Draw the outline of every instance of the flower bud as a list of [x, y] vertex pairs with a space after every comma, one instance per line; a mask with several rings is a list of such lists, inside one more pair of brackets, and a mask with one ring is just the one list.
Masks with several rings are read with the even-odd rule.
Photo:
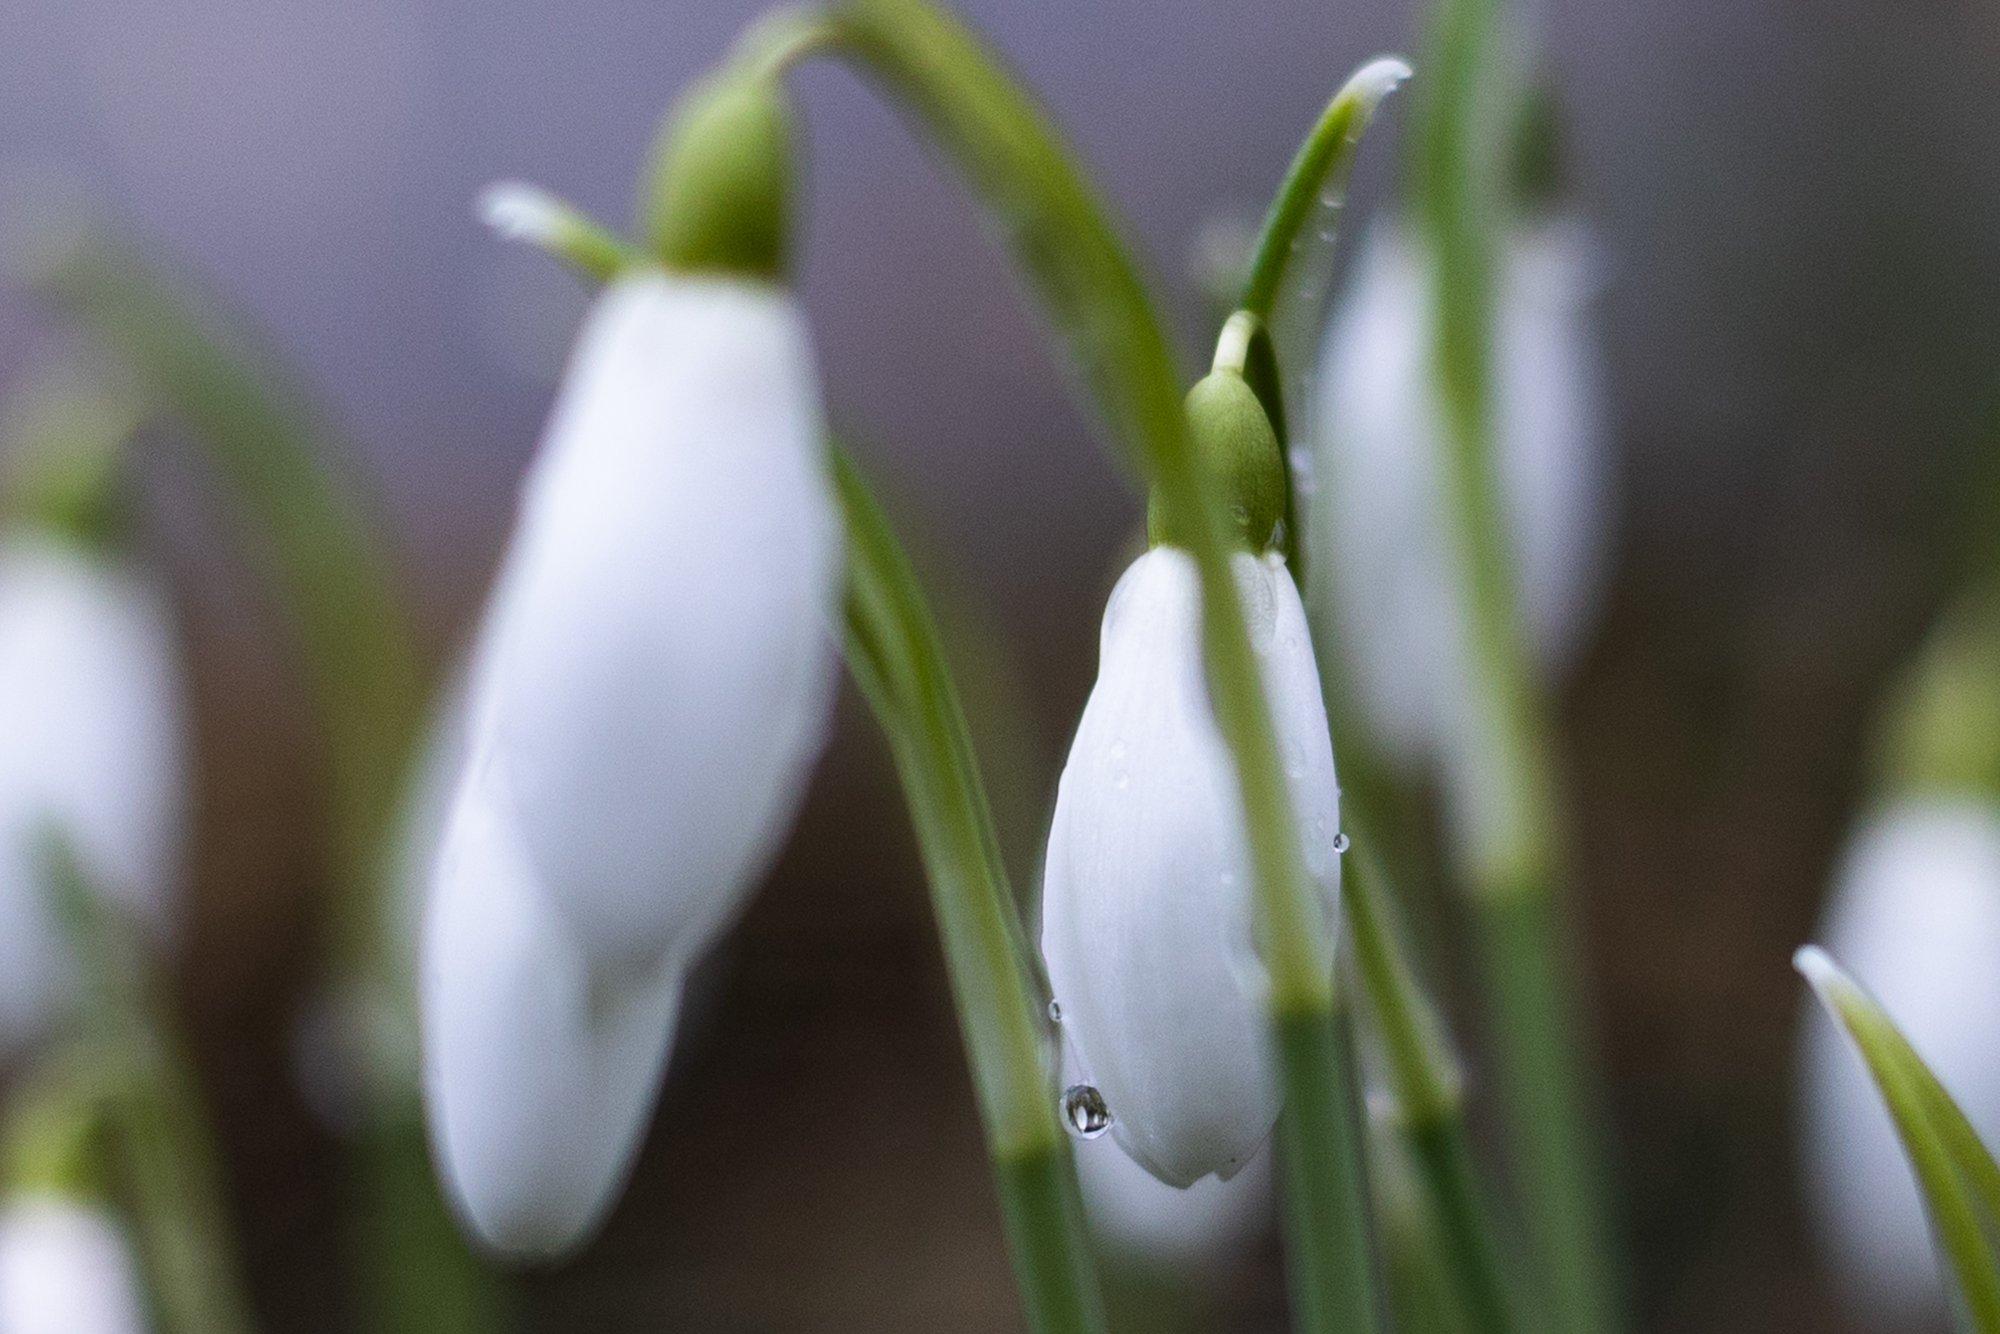
[[[1111, 596], [1102, 632], [1100, 670], [1060, 781], [1045, 870], [1042, 947], [1065, 1035], [1085, 1076], [1104, 1098], [1116, 1143], [1160, 1180], [1182, 1188], [1211, 1173], [1227, 1178], [1251, 1158], [1273, 1127], [1281, 1102], [1268, 1051], [1265, 972], [1255, 947], [1250, 856], [1233, 761], [1213, 714], [1202, 646], [1202, 606], [1194, 558], [1177, 548], [1159, 546], [1132, 564]], [[1307, 873], [1322, 893], [1329, 934], [1338, 918], [1338, 797], [1330, 738], [1303, 607], [1281, 557], [1240, 554], [1232, 560], [1288, 780]]]
[[612, 1206], [642, 1142], [672, 1039], [682, 988], [681, 961], [672, 957], [632, 971], [596, 965], [549, 903], [507, 814], [503, 786], [491, 760], [474, 764], [461, 788], [445, 837], [425, 924], [421, 983], [425, 1089], [435, 1151], [452, 1200], [475, 1234], [493, 1251], [518, 1259], [555, 1258], [586, 1242]]
[[186, 742], [182, 695], [167, 611], [158, 592], [135, 573], [68, 540], [21, 531], [0, 538], [0, 1059], [14, 1054], [40, 1036], [74, 985], [74, 963], [50, 907], [44, 841], [51, 833], [67, 842], [89, 887], [163, 937], [167, 932], [185, 816]]
[[[1840, 861], [1818, 939], [1873, 995], [1956, 1100], [1986, 1144], [2000, 1144], [2000, 1059], [1996, 1059], [1996, 1035], [2000, 1035], [2000, 810], [1979, 797], [1910, 797], [1874, 815], [1858, 829]], [[1844, 1287], [1871, 1324], [1901, 1325], [1920, 1315], [1943, 1316], [1944, 1295], [1922, 1199], [1887, 1109], [1848, 1042], [1818, 1006], [1808, 1006], [1801, 1067], [1804, 1173], [1818, 1225]]]
[[792, 149], [789, 112], [785, 92], [775, 77], [730, 70], [694, 85], [670, 112], [658, 145], [643, 225], [653, 251], [668, 268], [687, 273], [712, 273], [774, 280], [784, 273]]
[[803, 324], [789, 296], [777, 289], [652, 273], [621, 278], [599, 299], [575, 356], [524, 497], [515, 539], [493, 595], [471, 686], [476, 750], [489, 747], [504, 769], [508, 810], [548, 901], [593, 958], [631, 965], [674, 953], [690, 957], [729, 922], [789, 824], [825, 735], [837, 667], [830, 627], [843, 584], [842, 540], [825, 467], [817, 382]]
[[[1433, 375], [1435, 291], [1427, 253], [1405, 224], [1385, 223], [1370, 229], [1359, 252], [1349, 288], [1329, 325], [1319, 379], [1317, 484], [1306, 510], [1311, 550], [1323, 552], [1337, 642], [1378, 739], [1406, 767], [1438, 762], [1452, 769], [1459, 802], [1480, 802], [1472, 788], [1490, 780], [1479, 763], [1473, 721], [1466, 716], [1470, 648], [1445, 469], [1453, 444]], [[1494, 296], [1491, 418], [1499, 501], [1516, 549], [1517, 598], [1540, 666], [1553, 673], [1573, 657], [1599, 591], [1608, 552], [1607, 408], [1601, 367], [1587, 323], [1591, 267], [1587, 238], [1573, 225], [1551, 225], [1509, 237], [1500, 256]]]
[[97, 1207], [65, 1196], [38, 1193], [14, 1198], [0, 1209], [0, 1334], [142, 1334], [148, 1327], [145, 1301], [136, 1265], [120, 1225]]

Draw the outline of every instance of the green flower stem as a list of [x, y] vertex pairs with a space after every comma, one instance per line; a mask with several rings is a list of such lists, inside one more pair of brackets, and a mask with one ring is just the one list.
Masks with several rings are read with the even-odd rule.
[[72, 850], [59, 831], [50, 830], [41, 841], [39, 859], [52, 905], [80, 964], [83, 1041], [90, 1081], [109, 1137], [113, 1175], [135, 1221], [150, 1294], [170, 1334], [244, 1334], [253, 1327], [227, 1218], [219, 1159], [184, 1044], [159, 999], [141, 944], [86, 882]]
[[[1378, 864], [1365, 835], [1360, 835], [1344, 857], [1343, 902], [1363, 991], [1387, 1057], [1387, 1076], [1397, 1104], [1397, 1126], [1425, 1193], [1445, 1268], [1472, 1329], [1496, 1334], [1523, 1327], [1510, 1305], [1510, 1290], [1484, 1184], [1479, 1180], [1464, 1114], [1461, 1076], [1438, 1017], [1424, 997], [1391, 929]], [[1352, 816], [1344, 821], [1351, 833], [1360, 833]]]
[[[165, 281], [132, 254], [87, 231], [42, 255], [31, 280], [59, 309], [121, 359], [147, 398], [188, 427], [269, 544], [283, 598], [301, 647], [328, 753], [335, 898], [334, 973], [392, 998], [406, 1012], [415, 1003], [386, 946], [387, 872], [398, 805], [427, 703], [419, 656], [376, 517], [358, 493], [328, 469], [327, 451], [302, 397], [253, 351], [255, 341], [227, 325], [213, 308]], [[360, 1258], [377, 1266], [367, 1286], [371, 1294], [425, 1293], [424, 1309], [375, 1311], [377, 1328], [475, 1330], [487, 1325], [493, 1296], [457, 1235], [437, 1191], [414, 1192], [407, 1183], [430, 1176], [421, 1107], [412, 1090], [378, 1105], [364, 1134]], [[447, 1317], [433, 1297], [453, 1293], [456, 1311]]]
[[1277, 747], [1229, 562], [1226, 518], [1191, 449], [1182, 412], [1180, 378], [1147, 293], [1100, 204], [1042, 114], [961, 26], [920, 0], [859, 0], [836, 11], [835, 49], [882, 83], [972, 184], [1076, 359], [1082, 377], [1159, 502], [1164, 525], [1197, 561], [1204, 611], [1204, 644], [1220, 728], [1236, 759], [1255, 873], [1259, 943], [1270, 980], [1273, 1041], [1288, 1092], [1284, 1131], [1291, 1182], [1291, 1268], [1298, 1314], [1314, 1330], [1373, 1329], [1378, 1313], [1358, 1137], [1343, 1114], [1353, 1073], [1336, 1038], [1332, 944], [1301, 863]]
[[1599, 1131], [1578, 1049], [1577, 1005], [1557, 898], [1559, 806], [1549, 736], [1516, 601], [1517, 563], [1500, 498], [1493, 440], [1491, 371], [1494, 272], [1502, 215], [1498, 144], [1480, 138], [1505, 118], [1495, 113], [1496, 0], [1444, 0], [1436, 29], [1418, 145], [1421, 213], [1432, 246], [1437, 312], [1434, 364], [1449, 434], [1444, 473], [1469, 621], [1475, 745], [1488, 763], [1461, 824], [1459, 857], [1472, 899], [1472, 925], [1488, 988], [1497, 1080], [1525, 1213], [1559, 1328], [1595, 1334], [1618, 1326], [1601, 1179]]
[[833, 467], [850, 540], [850, 584], [846, 611], [847, 659], [889, 742], [915, 826], [986, 1130], [1018, 1280], [1031, 1327], [1042, 1332], [1103, 1329], [1100, 1297], [1088, 1258], [1066, 1142], [1045, 1060], [1042, 1006], [1026, 967], [1016, 913], [965, 723], [928, 610], [901, 547], [853, 466], [836, 450]]
[[1801, 949], [1794, 961], [1829, 1013], [1844, 1028], [1886, 1104], [1924, 1196], [1937, 1244], [1956, 1283], [1962, 1327], [1980, 1334], [2000, 1333], [2000, 1169], [1956, 1104], [1879, 1005], [1819, 948]]

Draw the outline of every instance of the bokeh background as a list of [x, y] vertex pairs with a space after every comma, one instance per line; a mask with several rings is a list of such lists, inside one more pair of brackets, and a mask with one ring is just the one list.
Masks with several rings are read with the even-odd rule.
[[[1616, 558], [1600, 621], [1562, 696], [1563, 752], [1576, 812], [1579, 936], [1608, 1075], [1635, 1305], [1649, 1330], [1845, 1329], [1806, 1241], [1790, 1151], [1792, 1042], [1802, 997], [1787, 956], [1810, 931], [1830, 856], [1864, 789], [1871, 701], [1945, 598], [1966, 540], [1965, 501], [2000, 420], [2000, 10], [1979, 0], [1710, 0], [1644, 5], [1564, 1], [1535, 8], [1563, 112], [1572, 203], [1597, 224], [1609, 266], [1597, 315], [1615, 398]], [[759, 7], [743, 0], [10, 0], [0, 11], [0, 168], [9, 180], [78, 178], [144, 249], [246, 313], [304, 378], [383, 502], [435, 664], [448, 663], [475, 614], [583, 294], [551, 263], [486, 236], [471, 201], [491, 178], [525, 177], [619, 221], [661, 109]], [[750, 914], [703, 973], [638, 1179], [603, 1238], [576, 1263], [520, 1285], [533, 1329], [1013, 1329], [1015, 1303], [921, 882], [883, 751], [851, 699], [796, 837]], [[833, 398], [924, 549], [926, 578], [981, 607], [1025, 674], [1026, 743], [993, 759], [1020, 803], [1007, 832], [1024, 865], [1093, 668], [1100, 603], [1140, 513], [961, 194], [850, 75], [814, 68], [799, 78], [811, 151], [803, 277]], [[257, 561], [183, 444], [163, 438], [143, 466], [147, 544], [170, 568], [194, 666], [202, 765], [192, 941], [178, 978], [228, 1157], [230, 1194], [261, 1313], [273, 1330], [346, 1327], [336, 1214], [343, 1160], [291, 1075], [323, 896], [320, 769], [298, 666]], [[1211, 316], [1193, 273], [1205, 228], [1255, 216], [1333, 85], [1374, 50], [1419, 48], [1421, 10], [1400, 1], [1052, 5], [961, 3], [1048, 102], [1130, 225], [1194, 358]], [[1231, 1327], [1270, 1326], [1282, 1301], [1274, 1245], [1227, 1284]], [[0, 388], [52, 334], [33, 309], [0, 293]], [[1353, 217], [1373, 209], [1396, 173], [1394, 134], [1369, 147]]]

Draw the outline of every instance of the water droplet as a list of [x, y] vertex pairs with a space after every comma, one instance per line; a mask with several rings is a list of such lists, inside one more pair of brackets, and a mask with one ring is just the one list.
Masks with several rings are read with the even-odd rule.
[[1336, 855], [1346, 854], [1351, 844], [1349, 837], [1344, 831], [1335, 835], [1332, 844], [1332, 849]]
[[1051, 1022], [1057, 1024], [1062, 1023], [1062, 1012], [1058, 1001], [1051, 999], [1048, 1006], [1048, 1015]]
[[1113, 1118], [1099, 1090], [1090, 1084], [1076, 1084], [1066, 1088], [1061, 1099], [1064, 1119], [1073, 1135], [1086, 1140], [1098, 1138], [1109, 1129]]

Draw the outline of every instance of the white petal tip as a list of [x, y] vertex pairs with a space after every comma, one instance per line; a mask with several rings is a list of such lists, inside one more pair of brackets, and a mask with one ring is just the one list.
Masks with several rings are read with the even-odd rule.
[[556, 238], [561, 231], [566, 210], [562, 204], [546, 191], [524, 182], [510, 180], [492, 183], [480, 193], [476, 207], [477, 215], [483, 223], [505, 239], [546, 245]]
[[1371, 112], [1385, 98], [1411, 77], [1413, 70], [1407, 61], [1397, 56], [1381, 56], [1363, 66], [1352, 75], [1343, 89], [1343, 96], [1350, 96], [1359, 102], [1364, 113]]

